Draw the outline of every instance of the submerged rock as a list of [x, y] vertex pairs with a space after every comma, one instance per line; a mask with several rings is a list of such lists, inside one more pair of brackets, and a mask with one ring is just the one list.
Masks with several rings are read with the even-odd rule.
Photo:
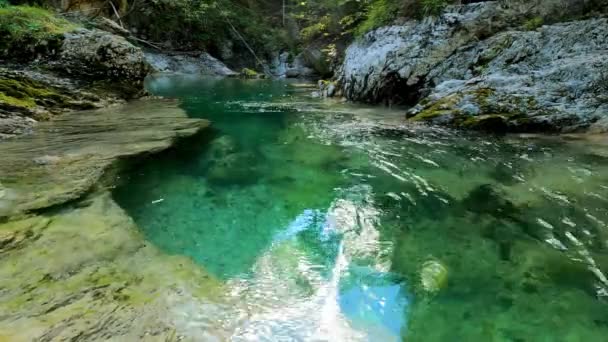
[[[51, 217], [36, 216], [23, 220], [0, 223], [0, 313], [0, 338], [13, 341], [86, 339], [91, 340], [140, 340], [152, 336], [165, 340], [174, 340], [176, 335], [191, 334], [184, 322], [189, 319], [183, 315], [188, 305], [195, 305], [211, 312], [219, 303], [219, 293], [223, 285], [186, 257], [169, 256], [158, 251], [153, 245], [146, 242], [134, 223], [105, 192], [81, 204], [66, 207]], [[210, 315], [206, 318], [197, 317], [197, 324], [210, 324], [215, 315]], [[203, 336], [212, 340], [213, 332], [207, 332]]]
[[514, 204], [510, 201], [494, 187], [490, 184], [485, 184], [477, 187], [470, 192], [467, 197], [462, 200], [462, 205], [467, 210], [479, 214], [487, 214], [502, 217], [509, 217], [516, 213], [517, 209]]
[[114, 107], [102, 110], [77, 112], [66, 114], [53, 121], [40, 123], [34, 130], [33, 134], [4, 142], [0, 146], [0, 153], [3, 158], [0, 168], [0, 181], [10, 195], [0, 198], [0, 217], [7, 216], [60, 204], [80, 197], [95, 186], [108, 169], [126, 157], [161, 151], [171, 146], [177, 138], [191, 136], [207, 127], [209, 123], [205, 120], [188, 118], [185, 112], [174, 101], [160, 100], [149, 100], [130, 103], [126, 106]]
[[252, 154], [245, 152], [229, 153], [222, 158], [213, 161], [207, 173], [207, 178], [210, 182], [228, 184], [243, 184], [256, 182], [258, 179], [255, 168], [253, 166], [256, 162], [255, 158]]
[[448, 271], [445, 265], [438, 261], [434, 260], [430, 260], [425, 262], [422, 266], [420, 272], [420, 286], [423, 291], [430, 294], [434, 294], [438, 292], [447, 286], [448, 278]]

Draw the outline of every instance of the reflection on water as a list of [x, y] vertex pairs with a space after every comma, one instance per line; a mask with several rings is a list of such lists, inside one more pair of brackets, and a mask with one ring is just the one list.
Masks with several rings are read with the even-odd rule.
[[[211, 119], [215, 131], [139, 166], [115, 192], [116, 199], [134, 218], [149, 239], [167, 252], [188, 256], [226, 284], [226, 307], [213, 311], [194, 305], [183, 309], [185, 325], [204, 315], [217, 317], [218, 337], [238, 341], [386, 341], [406, 339], [416, 341], [477, 340], [500, 341], [547, 340], [600, 341], [608, 332], [607, 308], [608, 234], [608, 158], [602, 145], [547, 139], [479, 136], [403, 124], [402, 112], [309, 99], [301, 86], [279, 82], [165, 77], [150, 80], [149, 88], [156, 94], [182, 98], [189, 115]], [[429, 263], [447, 269], [447, 283], [440, 277], [424, 279]], [[430, 292], [428, 283], [438, 289]]]

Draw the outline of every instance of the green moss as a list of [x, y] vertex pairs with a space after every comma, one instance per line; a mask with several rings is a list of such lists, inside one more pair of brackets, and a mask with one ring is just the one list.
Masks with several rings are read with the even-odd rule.
[[453, 94], [438, 100], [434, 102], [429, 102], [428, 100], [424, 100], [421, 103], [428, 105], [421, 112], [414, 116], [409, 119], [411, 121], [427, 121], [444, 115], [455, 114], [460, 114], [459, 111], [454, 108], [458, 102], [462, 99], [462, 96], [458, 94]]
[[544, 19], [541, 17], [534, 17], [524, 22], [523, 26], [526, 30], [530, 31], [535, 30], [540, 27], [544, 24]]
[[13, 106], [27, 108], [31, 108], [37, 105], [63, 105], [67, 101], [66, 97], [58, 93], [54, 90], [40, 83], [30, 79], [20, 78], [0, 78], [0, 103], [4, 103]]
[[0, 103], [3, 103], [12, 106], [16, 107], [31, 108], [35, 106], [35, 102], [33, 101], [29, 98], [24, 99], [14, 98], [16, 97], [9, 96], [2, 92], [0, 92]]
[[31, 51], [47, 50], [49, 51], [54, 49], [56, 42], [61, 40], [64, 33], [74, 30], [77, 26], [64, 19], [56, 17], [53, 13], [43, 9], [29, 6], [8, 6], [4, 7], [0, 7], [0, 35], [2, 38], [0, 41], [0, 54], [13, 56], [26, 55], [26, 54], [33, 55]]
[[248, 78], [257, 78], [261, 75], [258, 72], [252, 69], [247, 68], [243, 68], [241, 71], [241, 76]]

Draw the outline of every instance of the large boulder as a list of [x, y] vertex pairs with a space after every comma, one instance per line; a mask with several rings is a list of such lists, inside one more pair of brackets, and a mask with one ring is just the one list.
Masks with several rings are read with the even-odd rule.
[[150, 70], [149, 66], [141, 49], [133, 45], [123, 37], [99, 30], [79, 29], [65, 34], [58, 60], [54, 64], [56, 69], [60, 70], [76, 77], [106, 80], [123, 85], [129, 85], [136, 90], [140, 91], [144, 79]]
[[[488, 23], [498, 11], [498, 4], [491, 2], [452, 7], [439, 17], [407, 21], [403, 25], [383, 27], [370, 32], [350, 45], [346, 51], [343, 64], [338, 73], [337, 78], [342, 87], [343, 93], [348, 99], [373, 103], [388, 101], [397, 103], [414, 101], [417, 97], [417, 90], [431, 70], [461, 47], [478, 39], [480, 35], [488, 34]], [[499, 27], [498, 23], [494, 23], [495, 28]]]
[[425, 120], [470, 128], [489, 130], [522, 131], [571, 131], [585, 129], [608, 115], [608, 19], [592, 19], [545, 26], [533, 31], [509, 31], [498, 34], [486, 40], [463, 47], [439, 64], [426, 76], [424, 87], [431, 95], [407, 113], [414, 120]]

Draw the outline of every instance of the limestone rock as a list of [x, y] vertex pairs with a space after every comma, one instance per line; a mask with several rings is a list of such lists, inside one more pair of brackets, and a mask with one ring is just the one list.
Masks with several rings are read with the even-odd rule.
[[121, 101], [121, 95], [107, 91], [102, 91], [72, 79], [38, 71], [13, 68], [14, 69], [0, 68], [0, 139], [30, 133], [37, 121], [47, 120], [58, 114], [73, 110], [93, 109], [98, 108]]
[[486, 26], [488, 20], [497, 12], [497, 4], [493, 2], [454, 7], [437, 18], [427, 18], [421, 21], [415, 20], [408, 21], [404, 25], [383, 27], [370, 32], [349, 46], [346, 51], [343, 64], [338, 73], [337, 78], [341, 85], [344, 94], [348, 99], [374, 103], [386, 100], [396, 102], [408, 102], [409, 93], [416, 93], [418, 88], [432, 68], [442, 62], [459, 48], [477, 39], [477, 27]]
[[608, 102], [603, 96], [608, 88], [608, 19], [593, 19], [546, 26], [534, 31], [509, 31], [498, 34], [486, 40], [464, 47], [435, 67], [428, 75], [424, 86], [430, 94], [427, 99], [410, 111], [407, 115], [417, 118], [435, 120], [440, 119], [442, 123], [465, 127], [491, 130], [522, 131], [573, 131], [585, 129], [605, 117], [608, 112]]
[[5, 186], [4, 190], [6, 195], [0, 198], [0, 217], [11, 216], [24, 212], [60, 204], [79, 198], [96, 185], [109, 169], [116, 165], [119, 160], [131, 156], [161, 151], [171, 146], [176, 139], [193, 135], [207, 127], [209, 123], [205, 120], [187, 118], [186, 114], [175, 101], [163, 100], [145, 100], [100, 110], [84, 111], [65, 114], [50, 122], [40, 122], [35, 128], [33, 134], [5, 141], [0, 144], [0, 154], [2, 158], [0, 165], [0, 180]]
[[155, 72], [166, 73], [200, 74], [214, 76], [235, 76], [238, 74], [229, 68], [222, 62], [205, 52], [192, 53], [188, 54], [151, 52], [146, 52], [144, 56]]
[[[101, 193], [82, 203], [65, 207], [51, 219], [41, 216], [0, 224], [0, 313], [0, 339], [13, 341], [54, 340], [118, 340], [122, 341], [151, 340], [173, 341], [180, 335], [195, 336], [186, 325], [191, 322], [183, 315], [187, 306], [196, 306], [208, 311], [218, 310], [217, 305], [222, 305], [218, 295], [222, 285], [188, 258], [163, 254], [145, 240], [135, 224], [111, 198], [109, 193]], [[218, 340], [213, 332], [196, 331], [196, 336], [204, 340]], [[197, 323], [211, 325], [210, 318], [197, 318]]]

